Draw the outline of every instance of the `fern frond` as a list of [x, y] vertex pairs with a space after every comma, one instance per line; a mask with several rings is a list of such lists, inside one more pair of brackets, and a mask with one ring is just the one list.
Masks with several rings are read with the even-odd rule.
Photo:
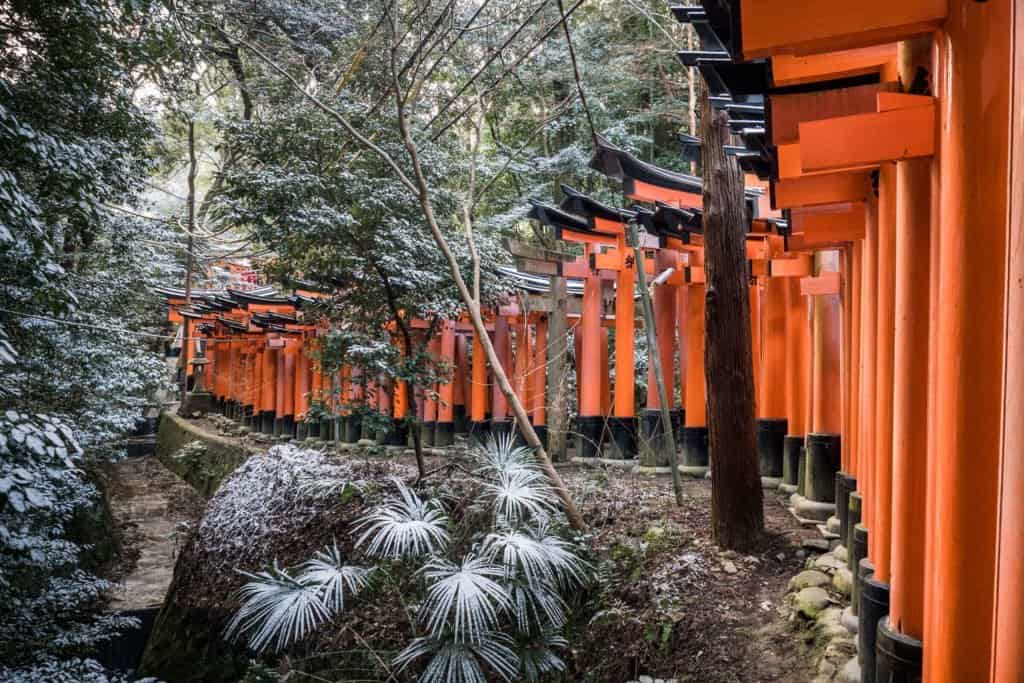
[[557, 499], [541, 471], [525, 469], [517, 469], [499, 473], [494, 482], [483, 482], [484, 498], [492, 505], [496, 515], [514, 524], [538, 517], [546, 517], [555, 512], [557, 508]]
[[486, 632], [478, 642], [470, 643], [432, 637], [417, 638], [395, 658], [394, 663], [401, 671], [423, 656], [433, 655], [418, 680], [422, 683], [488, 683], [484, 666], [505, 681], [514, 681], [519, 669], [519, 659], [511, 646], [513, 641], [507, 635], [496, 632]]
[[240, 589], [241, 606], [227, 626], [226, 634], [228, 638], [236, 639], [248, 632], [248, 647], [257, 652], [264, 652], [273, 645], [274, 651], [279, 651], [304, 637], [333, 616], [322, 601], [320, 588], [292, 577], [275, 564], [271, 570], [256, 573], [240, 572], [251, 580]]
[[507, 588], [512, 601], [512, 612], [515, 618], [517, 633], [528, 634], [538, 625], [545, 625], [552, 628], [559, 628], [565, 625], [567, 606], [552, 583], [547, 581], [529, 582], [520, 580], [511, 583]]
[[399, 495], [388, 499], [374, 510], [355, 527], [364, 531], [355, 544], [360, 547], [367, 543], [366, 552], [370, 555], [387, 559], [408, 559], [441, 552], [446, 548], [449, 540], [447, 528], [448, 519], [441, 505], [436, 500], [424, 501], [400, 480], [394, 479]]
[[555, 652], [555, 648], [564, 649], [568, 647], [568, 642], [559, 632], [552, 630], [544, 630], [539, 637], [532, 640], [520, 650], [519, 656], [520, 662], [520, 672], [522, 679], [530, 683], [537, 683], [543, 676], [566, 670], [566, 666], [561, 657]]
[[504, 570], [482, 558], [467, 555], [459, 565], [443, 559], [433, 559], [420, 570], [428, 584], [427, 594], [422, 608], [427, 617], [427, 627], [432, 636], [439, 637], [448, 632], [456, 642], [479, 642], [483, 635], [493, 629], [497, 625], [500, 614], [511, 606], [509, 595], [497, 580], [503, 577]]
[[345, 595], [355, 596], [368, 586], [373, 569], [369, 569], [345, 564], [342, 553], [335, 542], [332, 546], [316, 553], [314, 557], [304, 564], [298, 579], [302, 583], [320, 587], [322, 600], [326, 608], [334, 615], [343, 611]]
[[476, 471], [479, 475], [490, 476], [497, 476], [503, 473], [510, 473], [517, 470], [538, 470], [539, 466], [533, 454], [534, 449], [527, 446], [515, 446], [516, 437], [513, 431], [496, 436], [488, 434], [484, 443], [474, 449], [473, 454], [479, 465]]

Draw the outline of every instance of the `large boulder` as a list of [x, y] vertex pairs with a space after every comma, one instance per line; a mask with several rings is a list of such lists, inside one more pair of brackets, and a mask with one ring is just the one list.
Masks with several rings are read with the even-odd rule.
[[376, 503], [379, 488], [376, 484], [391, 475], [411, 479], [412, 469], [388, 462], [367, 463], [291, 446], [278, 446], [263, 454], [253, 454], [238, 466], [210, 500], [200, 524], [181, 550], [167, 596], [155, 623], [139, 672], [174, 683], [237, 681], [243, 676], [253, 655], [241, 646], [224, 640], [225, 625], [238, 607], [236, 592], [247, 580], [239, 571], [258, 572], [277, 561], [281, 567], [298, 565], [319, 550], [335, 541], [344, 552], [351, 552], [355, 539], [351, 528], [368, 506]]

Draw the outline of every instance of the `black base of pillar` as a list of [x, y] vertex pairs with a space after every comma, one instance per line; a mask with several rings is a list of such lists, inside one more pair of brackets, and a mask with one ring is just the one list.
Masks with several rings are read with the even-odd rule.
[[800, 480], [799, 476], [800, 470], [800, 453], [803, 447], [804, 441], [804, 435], [785, 435], [783, 442], [783, 483], [792, 486], [798, 486]]
[[279, 437], [283, 432], [283, 418], [275, 418], [273, 423], [272, 432], [273, 437]]
[[922, 679], [923, 642], [919, 640], [895, 631], [891, 627], [887, 616], [878, 621], [876, 644], [876, 675], [875, 680], [887, 683], [920, 683]]
[[848, 533], [848, 517], [849, 499], [850, 495], [856, 488], [856, 479], [845, 472], [840, 471], [836, 473], [835, 484], [835, 493], [836, 515], [840, 523], [840, 542], [845, 544]]
[[490, 433], [490, 425], [487, 420], [479, 421], [470, 420], [468, 423], [468, 439], [471, 446], [482, 446], [486, 441]]
[[496, 441], [498, 440], [512, 434], [514, 429], [514, 421], [509, 418], [505, 418], [501, 419], [491, 419], [489, 422], [490, 433]]
[[808, 488], [807, 479], [807, 457], [806, 436], [800, 448], [798, 456], [797, 480], [797, 493], [801, 496], [806, 497]]
[[685, 424], [685, 409], [676, 409], [670, 411], [670, 416], [673, 432], [673, 437], [677, 447], [682, 443], [684, 426]]
[[437, 422], [435, 421], [431, 421], [429, 422], [425, 422], [420, 425], [420, 432], [421, 442], [424, 447], [433, 447], [435, 444], [435, 430]]
[[663, 466], [668, 464], [668, 453], [664, 443], [665, 439], [660, 410], [647, 408], [643, 410], [639, 422], [639, 431], [638, 448], [641, 458], [641, 464], [645, 466]]
[[343, 421], [342, 441], [346, 443], [356, 443], [361, 437], [362, 428], [361, 423], [361, 416], [355, 415], [348, 415]]
[[862, 536], [865, 542], [864, 553], [857, 561], [856, 569], [853, 573], [853, 584], [851, 593], [851, 607], [854, 614], [859, 614], [860, 610], [860, 603], [864, 580], [869, 575], [875, 570], [873, 564], [866, 556], [866, 550], [867, 530], [860, 526], [859, 528], [864, 530]]
[[403, 419], [393, 419], [391, 426], [382, 440], [384, 445], [393, 446], [405, 446], [408, 439], [407, 426]]
[[[848, 567], [851, 572], [856, 572], [857, 564], [866, 554], [866, 529], [860, 525], [862, 504], [861, 497], [858, 492], [852, 491], [848, 498], [848, 503], [846, 524], [847, 530], [846, 536], [842, 540], [847, 549]], [[862, 554], [857, 558], [858, 546], [860, 546], [859, 550]], [[861, 533], [857, 531], [858, 527], [862, 529]]]
[[307, 423], [307, 434], [309, 438], [321, 439], [321, 424], [319, 420], [315, 420]]
[[807, 435], [806, 479], [808, 488], [806, 497], [812, 501], [826, 503], [835, 503], [835, 477], [841, 465], [841, 442], [839, 434], [812, 433]]
[[468, 419], [465, 405], [455, 405], [453, 408], [453, 428], [455, 434], [465, 434], [468, 430]]
[[784, 467], [784, 443], [786, 434], [788, 430], [788, 421], [784, 418], [761, 418], [756, 421], [757, 433], [757, 450], [759, 461], [760, 477], [782, 478]]
[[636, 419], [631, 417], [609, 417], [608, 424], [611, 436], [610, 441], [612, 449], [611, 457], [618, 459], [634, 459], [637, 454], [637, 446]]
[[437, 447], [446, 447], [452, 445], [454, 441], [455, 426], [453, 422], [436, 422], [434, 429], [434, 445]]
[[534, 430], [538, 437], [543, 447], [547, 450], [548, 440], [548, 429], [546, 425], [534, 425]]
[[601, 456], [601, 441], [604, 428], [604, 418], [600, 416], [576, 416], [576, 457], [593, 458]]
[[307, 438], [308, 432], [308, 424], [303, 420], [301, 420], [296, 424], [295, 437], [297, 441], [303, 441]]
[[875, 580], [872, 572], [864, 577], [860, 598], [860, 603], [858, 636], [859, 640], [859, 652], [861, 659], [861, 683], [876, 683], [876, 646], [879, 621], [889, 614], [889, 584]]
[[708, 428], [704, 426], [688, 426], [683, 429], [682, 447], [683, 465], [690, 467], [708, 467], [710, 462], [709, 451]]
[[254, 416], [255, 414], [253, 405], [247, 405], [242, 407], [242, 424], [251, 430], [255, 429]]
[[265, 434], [274, 434], [274, 427], [275, 415], [273, 411], [263, 411], [261, 414], [261, 418], [260, 431]]
[[287, 415], [282, 418], [281, 427], [281, 435], [291, 438], [294, 438], [296, 433], [296, 425], [294, 420], [294, 416]]

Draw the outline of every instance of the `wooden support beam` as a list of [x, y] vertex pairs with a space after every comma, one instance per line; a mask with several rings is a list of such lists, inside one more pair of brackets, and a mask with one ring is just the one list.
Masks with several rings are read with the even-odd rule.
[[815, 277], [805, 277], [800, 280], [801, 290], [801, 294], [805, 296], [817, 296], [838, 295], [840, 292], [840, 274], [835, 271], [826, 271]]
[[778, 209], [848, 202], [862, 201], [870, 190], [870, 176], [868, 171], [853, 171], [849, 172], [831, 173], [776, 181], [772, 182], [773, 207]]
[[819, 0], [740, 0], [741, 43], [738, 50], [742, 59], [748, 60], [788, 53], [802, 54], [849, 49], [902, 40], [924, 34], [939, 27], [947, 13], [947, 0], [863, 0], [857, 3], [823, 2]]
[[837, 88], [803, 93], [770, 95], [771, 142], [775, 145], [791, 144], [800, 141], [798, 126], [802, 122], [875, 112], [880, 93], [886, 93], [899, 87], [896, 81], [892, 81], [841, 88]]
[[934, 103], [930, 101], [927, 105], [799, 123], [801, 168], [805, 172], [819, 172], [931, 156], [934, 152], [936, 116]]
[[877, 73], [881, 74], [881, 81], [887, 82], [896, 80], [897, 47], [895, 43], [889, 43], [854, 49], [830, 51], [820, 54], [797, 55], [789, 54], [779, 54], [772, 58], [772, 70], [773, 84], [777, 87], [795, 86], [821, 81], [861, 76]]
[[[864, 238], [865, 210], [863, 201], [827, 206], [793, 209], [791, 215], [791, 228], [794, 236], [800, 235], [800, 248], [806, 248], [813, 244], [831, 244], [855, 241]], [[795, 248], [791, 237], [791, 248]]]

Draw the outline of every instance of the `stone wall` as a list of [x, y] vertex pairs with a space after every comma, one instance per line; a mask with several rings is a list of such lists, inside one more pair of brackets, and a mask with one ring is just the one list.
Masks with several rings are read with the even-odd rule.
[[[156, 450], [157, 456], [165, 466], [186, 481], [206, 499], [212, 497], [221, 483], [243, 462], [258, 450], [210, 433], [178, 415], [166, 412], [161, 415]], [[196, 442], [198, 444], [182, 454], [183, 447]]]

